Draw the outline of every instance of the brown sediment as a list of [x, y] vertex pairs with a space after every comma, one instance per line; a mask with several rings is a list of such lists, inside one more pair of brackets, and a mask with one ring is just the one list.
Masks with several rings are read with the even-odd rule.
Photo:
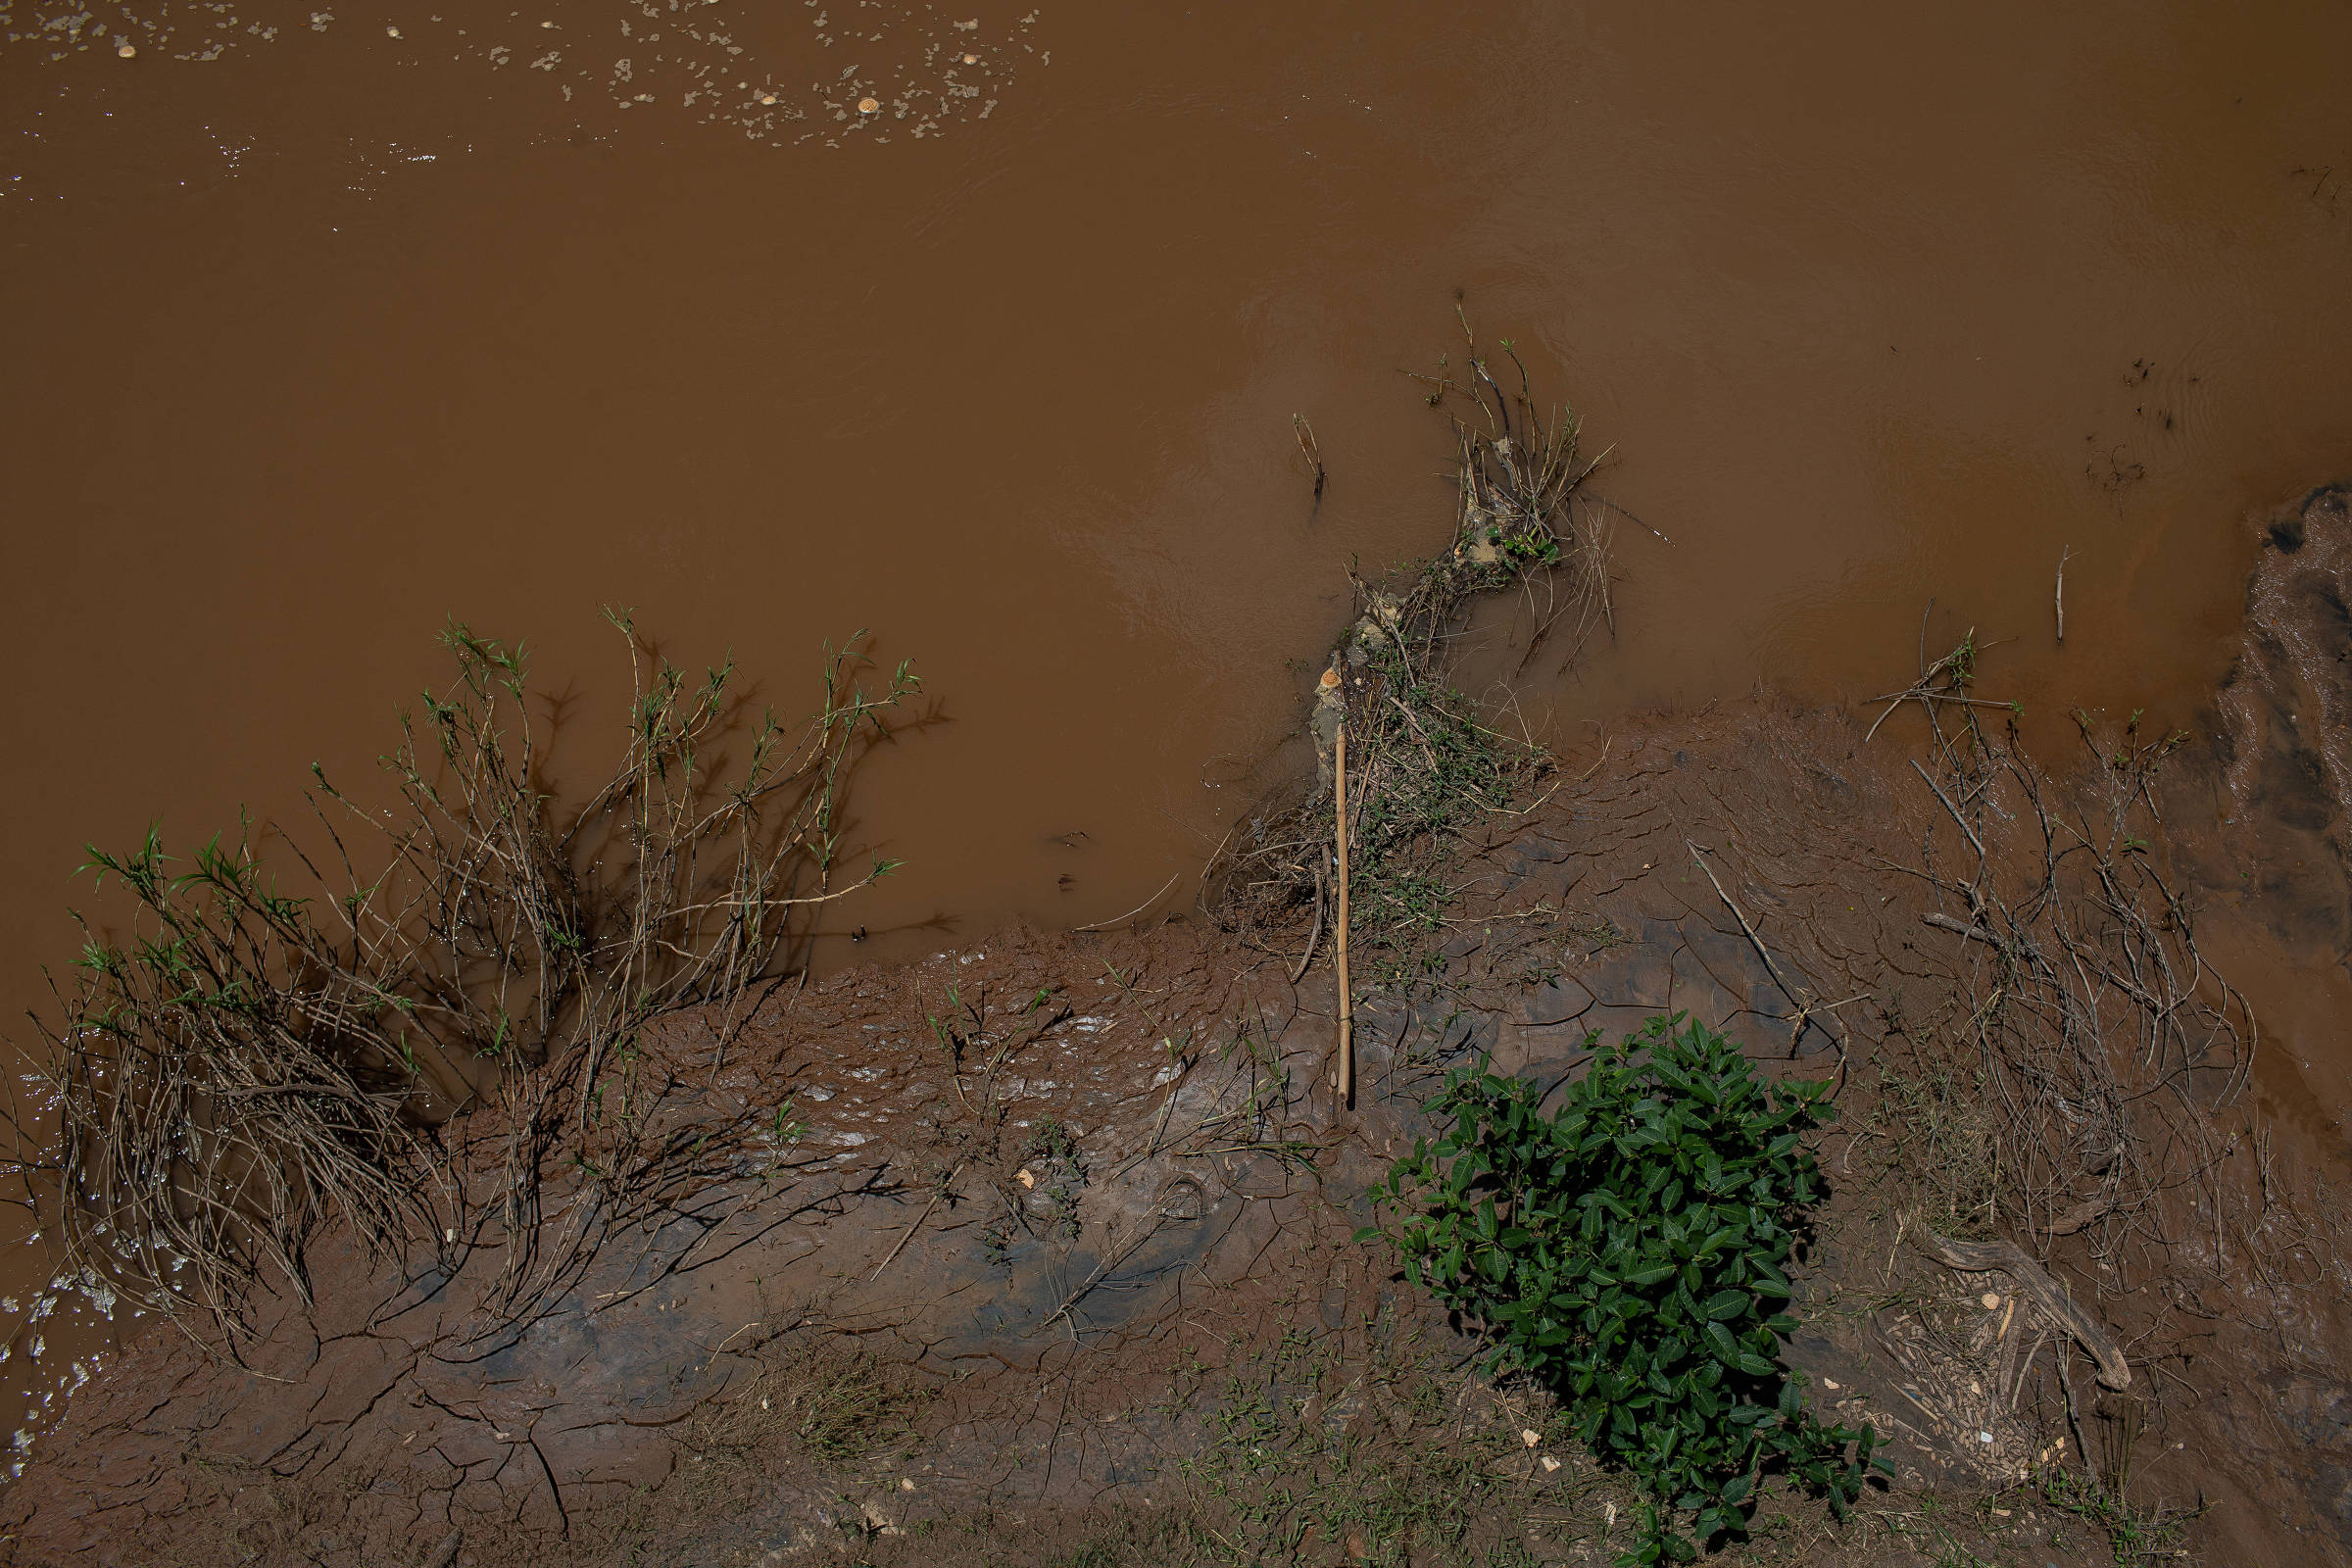
[[[1533, 1542], [1555, 1560], [1604, 1562], [1636, 1498], [1563, 1440], [1537, 1392], [1463, 1371], [1464, 1342], [1353, 1237], [1356, 1198], [1421, 1126], [1417, 1104], [1437, 1074], [1472, 1053], [1546, 1082], [1575, 1069], [1588, 1039], [1677, 1009], [1719, 1023], [1770, 1073], [1844, 1077], [1792, 1353], [1817, 1404], [1886, 1435], [1897, 1479], [1840, 1527], [1790, 1494], [1765, 1561], [1908, 1564], [1929, 1546], [2084, 1565], [2114, 1560], [2113, 1528], [2233, 1564], [2336, 1561], [2352, 1548], [2339, 1412], [2352, 1377], [2331, 1209], [2341, 1150], [2292, 1136], [2272, 1112], [2294, 1078], [2258, 1054], [2252, 1096], [2232, 1100], [2238, 1046], [2174, 1069], [2178, 1023], [2233, 1014], [2230, 991], [2202, 966], [2169, 996], [2131, 979], [2201, 941], [2215, 843], [2300, 833], [2307, 792], [2248, 795], [2211, 831], [2176, 804], [2212, 785], [2193, 748], [2154, 763], [2108, 745], [2085, 767], [2047, 772], [1981, 710], [1921, 701], [1872, 741], [1859, 717], [1761, 697], [1631, 724], [1563, 766], [1547, 799], [1465, 835], [1432, 978], [1361, 997], [1359, 1114], [1343, 1123], [1322, 1089], [1339, 996], [1327, 967], [1291, 975], [1311, 912], [1265, 950], [1174, 916], [1092, 937], [1015, 931], [905, 967], [858, 966], [767, 999], [711, 1092], [725, 1116], [776, 1117], [772, 1155], [696, 1210], [609, 1246], [558, 1310], [510, 1340], [468, 1343], [488, 1275], [397, 1281], [342, 1269], [314, 1321], [278, 1302], [244, 1372], [155, 1335], [78, 1405], [7, 1501], [17, 1560], [206, 1561], [240, 1544], [334, 1563], [423, 1557], [457, 1534], [477, 1561], [787, 1561], [839, 1548], [869, 1562], [1209, 1561], [1296, 1537], [1303, 1502], [1271, 1503], [1262, 1477], [1342, 1490], [1370, 1474], [1464, 1501], [1328, 1544], [1475, 1551]], [[2029, 1004], [2035, 952], [2121, 977], [2064, 994], [2101, 1005], [2096, 1030]], [[2052, 822], [2110, 846], [2080, 880], [2040, 880]], [[2293, 886], [2238, 895], [2241, 911], [2300, 932]], [[2034, 1041], [2074, 1077], [2010, 1082]], [[2278, 626], [2252, 628], [2238, 690], [2278, 680], [2254, 653]], [[2307, 528], [2344, 526], [2318, 502], [2297, 513]], [[2321, 613], [2257, 587], [2278, 617]], [[684, 1023], [655, 1044], [692, 1059]], [[1953, 1504], [1931, 1530], [1920, 1499]]]

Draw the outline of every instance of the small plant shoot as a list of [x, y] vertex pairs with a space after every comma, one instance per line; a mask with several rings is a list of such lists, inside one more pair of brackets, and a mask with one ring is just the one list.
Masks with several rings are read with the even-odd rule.
[[1358, 1233], [1396, 1246], [1408, 1276], [1491, 1334], [1496, 1370], [1521, 1370], [1549, 1388], [1595, 1457], [1631, 1469], [1650, 1495], [1640, 1538], [1621, 1564], [1691, 1561], [1708, 1540], [1742, 1535], [1763, 1477], [1780, 1472], [1844, 1513], [1874, 1466], [1875, 1432], [1820, 1423], [1778, 1355], [1796, 1322], [1785, 1313], [1794, 1228], [1821, 1189], [1804, 1136], [1826, 1120], [1823, 1084], [1762, 1084], [1740, 1052], [1720, 1035], [1677, 1015], [1610, 1047], [1590, 1036], [1593, 1058], [1547, 1114], [1538, 1085], [1494, 1074], [1483, 1061], [1455, 1070], [1429, 1108], [1446, 1132], [1398, 1160], [1372, 1197], [1399, 1225]]

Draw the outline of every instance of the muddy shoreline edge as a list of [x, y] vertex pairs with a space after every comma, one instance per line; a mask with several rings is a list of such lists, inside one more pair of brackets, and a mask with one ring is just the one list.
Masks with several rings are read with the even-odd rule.
[[[1822, 1400], [1901, 1429], [1898, 1486], [1844, 1532], [1789, 1502], [1753, 1545], [1771, 1560], [1918, 1561], [1941, 1534], [1963, 1549], [2111, 1561], [2117, 1520], [2032, 1478], [2067, 1440], [2121, 1482], [2126, 1521], [2238, 1561], [2305, 1561], [2347, 1548], [2344, 1335], [2320, 1178], [2335, 1151], [2279, 1149], [2278, 1192], [2242, 1231], [2291, 1265], [2231, 1272], [2154, 1310], [2117, 1302], [2147, 1384], [2179, 1388], [2138, 1405], [2061, 1388], [2048, 1352], [2015, 1376], [2012, 1427], [1965, 1429], [1971, 1302], [2014, 1288], [1899, 1246], [1931, 1147], [1948, 1175], [1967, 1146], [1965, 1095], [1890, 1070], [1957, 981], [1895, 859], [1944, 813], [1854, 721], [1765, 698], [1637, 726], [1596, 757], [1562, 759], [1563, 787], [1464, 860], [1476, 875], [1430, 996], [1361, 999], [1364, 1100], [1351, 1122], [1330, 1112], [1331, 982], [1191, 921], [1087, 939], [1019, 932], [900, 970], [853, 969], [770, 1002], [747, 1028], [742, 1103], [789, 1104], [815, 1158], [775, 1198], [656, 1227], [514, 1343], [449, 1357], [450, 1290], [386, 1297], [321, 1271], [318, 1323], [281, 1315], [244, 1372], [150, 1337], [74, 1410], [9, 1496], [15, 1560], [930, 1560], [1119, 1562], [1299, 1522], [1264, 1496], [1347, 1455], [1381, 1497], [1453, 1488], [1453, 1509], [1365, 1510], [1352, 1535], [1299, 1535], [1289, 1547], [1313, 1557], [1606, 1561], [1625, 1495], [1557, 1435], [1526, 1393], [1462, 1375], [1468, 1341], [1351, 1242], [1360, 1195], [1412, 1133], [1430, 1073], [1473, 1052], [1536, 1076], [1568, 1070], [1590, 1029], [1626, 1033], [1659, 1011], [1691, 1011], [1747, 1043], [1765, 1070], [1821, 1075], [1833, 1041], [1809, 1038], [1782, 963], [1824, 1001], [1868, 995], [1852, 1101], [1821, 1151], [1836, 1186], [1807, 1273], [1808, 1327], [1793, 1348]], [[2342, 490], [2323, 489], [2272, 526], [2250, 597], [2247, 654], [2220, 697], [2211, 757], [2183, 756], [2167, 800], [2231, 799], [2211, 836], [2183, 825], [2166, 847], [2213, 898], [2222, 863], [2273, 867], [2244, 908], [2289, 956], [2319, 951], [2344, 918], [2345, 710], [2332, 684], [2347, 527]], [[970, 1036], [997, 1057], [978, 1118], [933, 1023], [950, 1006], [976, 1007]], [[1744, 913], [1684, 850], [1699, 836], [1738, 861]], [[2097, 1274], [2050, 1238], [2053, 1269], [2081, 1299], [2099, 1299]]]

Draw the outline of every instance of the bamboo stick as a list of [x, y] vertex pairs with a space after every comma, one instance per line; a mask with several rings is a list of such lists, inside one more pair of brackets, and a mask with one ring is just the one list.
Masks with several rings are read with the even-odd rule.
[[1339, 995], [1339, 1059], [1337, 1081], [1339, 1105], [1351, 1106], [1354, 1095], [1354, 1057], [1351, 1027], [1351, 996], [1348, 971], [1349, 917], [1348, 912], [1348, 824], [1347, 795], [1347, 742], [1344, 716], [1337, 730], [1335, 749], [1337, 869], [1336, 964]]

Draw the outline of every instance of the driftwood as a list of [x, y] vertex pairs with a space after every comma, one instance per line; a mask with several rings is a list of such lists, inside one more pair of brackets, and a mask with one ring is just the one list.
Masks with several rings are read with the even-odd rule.
[[1982, 1243], [1949, 1240], [1923, 1226], [1914, 1226], [1909, 1233], [1924, 1252], [1956, 1271], [2007, 1273], [2019, 1291], [2031, 1298], [2052, 1324], [2072, 1336], [2097, 1364], [2099, 1384], [2119, 1392], [2132, 1384], [2131, 1367], [2104, 1328], [2072, 1300], [2062, 1285], [2021, 1249], [2007, 1240]]
[[1922, 921], [1928, 926], [1954, 934], [1966, 939], [1984, 942], [1998, 948], [2002, 945], [1996, 937], [1980, 927], [1974, 926], [1939, 912], [1931, 911], [1921, 914]]

